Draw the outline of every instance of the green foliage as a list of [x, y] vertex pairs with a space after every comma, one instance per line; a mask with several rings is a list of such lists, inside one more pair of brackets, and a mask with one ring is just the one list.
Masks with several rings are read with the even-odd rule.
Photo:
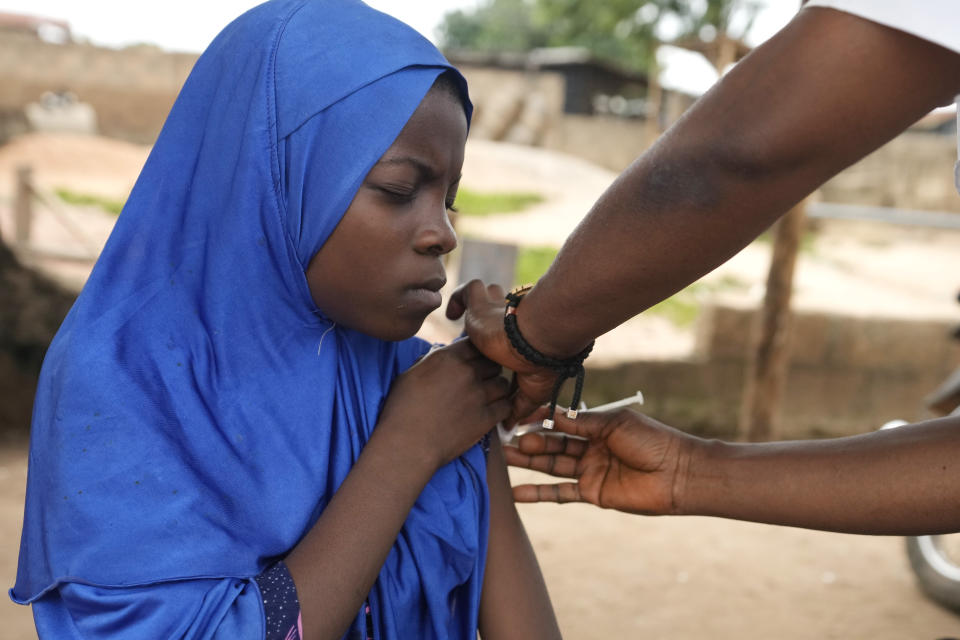
[[123, 201], [90, 194], [77, 193], [66, 188], [58, 188], [54, 190], [56, 194], [62, 201], [72, 205], [97, 207], [107, 212], [115, 215], [119, 215], [125, 203]]
[[700, 299], [709, 294], [725, 290], [746, 288], [748, 284], [733, 276], [726, 275], [717, 281], [697, 281], [679, 292], [648, 309], [645, 313], [662, 315], [677, 327], [685, 328], [692, 325], [699, 313], [700, 307]]
[[682, 291], [677, 294], [666, 299], [648, 309], [645, 313], [660, 315], [664, 317], [677, 327], [686, 328], [692, 326], [699, 312], [699, 304], [695, 298]]
[[[727, 275], [719, 279], [695, 282], [679, 292], [648, 309], [644, 313], [661, 315], [679, 328], [691, 327], [700, 311], [701, 299], [712, 293], [737, 289], [744, 289], [750, 285], [735, 276]], [[520, 247], [518, 254], [513, 287], [535, 282], [542, 277], [553, 263], [559, 250], [553, 247]]]
[[543, 197], [538, 193], [518, 192], [504, 192], [482, 193], [462, 188], [457, 193], [455, 206], [459, 214], [467, 216], [484, 216], [495, 214], [511, 213], [521, 211], [529, 206], [543, 201]]
[[[655, 61], [655, 51], [658, 43], [654, 31], [661, 12], [658, 6], [662, 1], [646, 2], [635, 0], [605, 0], [601, 2], [594, 0], [537, 0], [535, 7], [536, 22], [549, 26], [549, 46], [581, 46], [587, 48], [595, 57], [616, 62], [626, 68], [640, 70], [652, 68]], [[643, 5], [650, 5], [653, 9], [640, 14]]]
[[[752, 23], [760, 6], [757, 0], [574, 0], [485, 0], [473, 11], [459, 10], [446, 14], [439, 28], [441, 47], [490, 52], [507, 51], [525, 51], [542, 46], [584, 46], [597, 58], [615, 62], [626, 68], [644, 70], [654, 68], [656, 48], [665, 37], [668, 41], [697, 40], [709, 42], [720, 36], [741, 38]], [[733, 23], [744, 26], [736, 33], [729, 32]], [[663, 24], [670, 24], [670, 33], [664, 33]], [[745, 19], [734, 20], [734, 14]]]
[[446, 14], [439, 27], [440, 38], [443, 48], [466, 49], [485, 52], [500, 51], [520, 52], [547, 45], [547, 33], [542, 24], [536, 23], [532, 8], [533, 2], [525, 0], [487, 0], [472, 11], [455, 10]]
[[550, 247], [519, 247], [513, 287], [536, 282], [548, 269], [553, 262], [558, 252], [558, 248]]

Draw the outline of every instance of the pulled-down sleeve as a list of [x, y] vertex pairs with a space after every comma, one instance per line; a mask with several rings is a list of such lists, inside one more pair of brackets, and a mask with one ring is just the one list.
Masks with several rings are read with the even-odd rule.
[[77, 583], [63, 583], [33, 602], [33, 612], [38, 634], [41, 639], [76, 640], [171, 638], [197, 640], [262, 640], [266, 639], [264, 607], [256, 580], [222, 578], [173, 581], [134, 587], [108, 588]]
[[[302, 624], [296, 587], [284, 562], [280, 561], [252, 579], [223, 578], [169, 581], [134, 587], [103, 587], [66, 581], [31, 603], [39, 639], [72, 640], [165, 639], [196, 640], [302, 640]], [[369, 605], [365, 602], [354, 623], [344, 637], [348, 640], [367, 640], [373, 638], [372, 619]]]

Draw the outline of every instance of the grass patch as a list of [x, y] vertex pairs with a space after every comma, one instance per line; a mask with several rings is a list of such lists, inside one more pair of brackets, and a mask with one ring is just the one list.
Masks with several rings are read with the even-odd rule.
[[[705, 295], [726, 290], [747, 288], [749, 284], [733, 275], [725, 275], [719, 279], [696, 282], [672, 296], [649, 308], [644, 313], [661, 315], [678, 327], [685, 328], [692, 326], [700, 311], [700, 301]], [[548, 247], [519, 247], [513, 287], [535, 282], [540, 279], [554, 261], [558, 252], [558, 248]]]
[[553, 262], [558, 252], [558, 248], [548, 247], [519, 247], [513, 286], [518, 286], [530, 283], [535, 283], [547, 270]]
[[706, 295], [726, 290], [747, 288], [748, 284], [735, 276], [725, 275], [718, 280], [698, 281], [650, 308], [644, 312], [662, 315], [677, 327], [684, 328], [692, 326], [700, 311], [700, 299]]
[[65, 188], [59, 188], [55, 189], [56, 195], [63, 201], [72, 205], [97, 207], [105, 211], [114, 215], [119, 215], [125, 203], [124, 201], [104, 197], [95, 195], [78, 193]]
[[677, 327], [686, 328], [692, 326], [699, 313], [700, 305], [694, 297], [683, 290], [648, 309], [643, 313], [660, 315], [664, 317]]
[[503, 192], [483, 193], [461, 188], [457, 194], [455, 205], [459, 213], [466, 216], [485, 216], [495, 214], [513, 213], [521, 211], [534, 204], [541, 203], [545, 199], [540, 194], [524, 192]]
[[[815, 253], [817, 236], [816, 232], [809, 229], [803, 231], [800, 241], [799, 253], [806, 255], [812, 255]], [[760, 235], [755, 240], [761, 243], [771, 245], [773, 244], [774, 236], [771, 229], [767, 229]]]

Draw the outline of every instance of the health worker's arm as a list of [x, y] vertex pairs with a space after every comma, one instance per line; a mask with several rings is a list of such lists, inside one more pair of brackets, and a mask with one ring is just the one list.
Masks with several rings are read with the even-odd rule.
[[[578, 352], [591, 340], [669, 296], [729, 259], [796, 203], [836, 173], [882, 145], [937, 106], [951, 102], [960, 91], [960, 54], [907, 34], [839, 11], [813, 7], [802, 10], [785, 28], [738, 63], [647, 151], [617, 178], [567, 240], [551, 267], [517, 308], [518, 328], [532, 346], [549, 356], [564, 357]], [[502, 329], [503, 301], [487, 299], [477, 287], [466, 287], [452, 297], [448, 315], [458, 316], [466, 310], [467, 333], [481, 351], [519, 373], [520, 390], [513, 418], [521, 418], [548, 397], [551, 379], [513, 352]]]
[[631, 513], [649, 515], [701, 515], [848, 533], [892, 535], [926, 535], [960, 531], [960, 417], [942, 418], [856, 436], [819, 440], [759, 443], [730, 443], [693, 437], [631, 410], [582, 413], [573, 421], [559, 411], [555, 414], [555, 433], [524, 434], [517, 448], [505, 448], [509, 464], [545, 472], [568, 480], [557, 484], [516, 486], [513, 490], [517, 502], [586, 502]]

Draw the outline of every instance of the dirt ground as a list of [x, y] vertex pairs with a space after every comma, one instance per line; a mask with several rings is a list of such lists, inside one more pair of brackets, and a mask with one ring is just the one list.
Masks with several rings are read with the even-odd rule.
[[[930, 640], [960, 635], [960, 618], [928, 602], [914, 586], [901, 539], [832, 534], [703, 518], [641, 518], [579, 505], [521, 505], [521, 514], [537, 552], [565, 638], [573, 640], [597, 640], [601, 638], [642, 638], [653, 640], [775, 638], [779, 640], [823, 639]], [[26, 457], [23, 448], [0, 450], [0, 580], [10, 586], [14, 580], [26, 473]], [[0, 637], [9, 640], [36, 639], [29, 609], [3, 599], [0, 610]], [[514, 471], [515, 480], [526, 481], [537, 474]]]
[[[699, 518], [650, 519], [620, 514], [579, 505], [522, 505], [521, 512], [541, 562], [565, 636], [576, 640], [615, 637], [660, 639], [827, 638], [891, 640], [960, 637], [960, 618], [928, 602], [914, 586], [901, 539], [841, 535]], [[960, 284], [960, 234], [868, 228], [849, 225], [829, 225], [818, 237], [814, 249], [802, 255], [797, 275], [797, 305], [802, 308], [835, 309], [846, 313], [922, 317], [960, 317], [952, 298]], [[486, 224], [466, 223], [463, 232], [490, 237], [531, 239], [530, 244], [560, 244], [613, 175], [580, 161], [535, 150], [471, 141], [464, 181], [476, 190], [541, 190], [550, 194], [546, 202], [526, 213]], [[110, 140], [37, 135], [0, 148], [0, 233], [11, 238], [9, 174], [23, 161], [33, 163], [41, 188], [64, 187], [110, 197], [125, 197], [148, 150]], [[692, 335], [653, 315], [636, 320], [598, 340], [597, 358], [672, 357], [685, 355], [692, 346]], [[15, 447], [0, 450], [0, 575], [10, 586], [14, 579], [26, 473], [26, 451]], [[76, 253], [103, 244], [113, 219], [97, 211], [73, 209], [60, 212], [84, 227], [86, 239], [79, 239], [49, 214], [35, 223], [40, 247]], [[744, 285], [722, 293], [733, 303], [752, 304], [759, 298], [769, 249], [754, 244], [709, 277], [740, 280]], [[0, 606], [0, 639], [15, 640], [35, 637], [28, 609], [4, 601]], [[49, 262], [45, 264], [65, 281], [81, 282], [89, 265]], [[439, 339], [452, 328], [434, 319], [427, 328]], [[513, 471], [522, 482], [532, 472]]]

